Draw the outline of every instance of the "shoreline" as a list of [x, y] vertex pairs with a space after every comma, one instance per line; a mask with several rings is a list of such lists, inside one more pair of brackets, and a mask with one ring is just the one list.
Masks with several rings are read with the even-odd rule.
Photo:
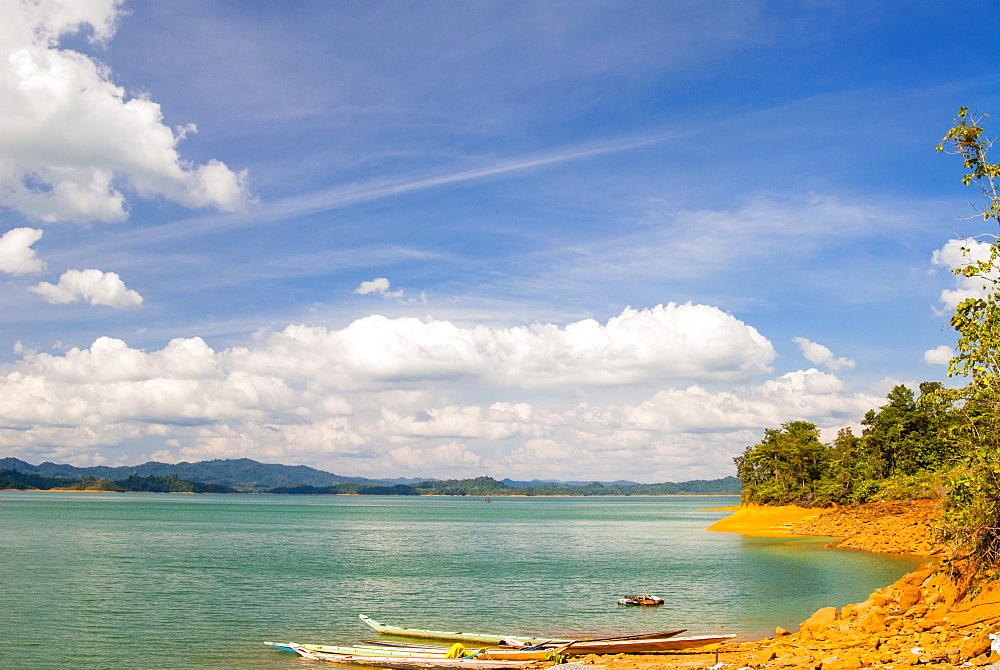
[[771, 638], [714, 645], [673, 654], [584, 658], [586, 663], [612, 670], [699, 670], [713, 667], [786, 669], [827, 670], [895, 669], [916, 666], [930, 670], [987, 667], [1000, 658], [991, 648], [989, 634], [1000, 630], [1000, 582], [987, 583], [973, 594], [955, 584], [942, 562], [947, 548], [934, 542], [930, 526], [942, 509], [939, 500], [874, 502], [851, 508], [814, 509], [791, 506], [764, 508], [755, 504], [732, 507], [733, 514], [707, 527], [706, 532], [734, 532], [757, 537], [836, 537], [827, 547], [930, 557], [932, 561], [924, 563], [892, 584], [876, 590], [863, 602], [819, 609], [794, 632], [778, 628]]

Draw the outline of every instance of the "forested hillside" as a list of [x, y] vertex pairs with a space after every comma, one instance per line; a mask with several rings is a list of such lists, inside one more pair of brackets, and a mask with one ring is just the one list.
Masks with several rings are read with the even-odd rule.
[[186, 480], [235, 488], [249, 492], [263, 492], [276, 487], [305, 485], [319, 487], [327, 487], [350, 482], [368, 484], [381, 482], [355, 477], [345, 477], [306, 466], [294, 466], [262, 463], [249, 459], [219, 459], [194, 463], [184, 462], [173, 464], [152, 461], [136, 466], [99, 466], [78, 468], [70, 465], [47, 462], [35, 466], [13, 458], [0, 459], [0, 469], [8, 469], [49, 477], [66, 477], [75, 478], [90, 477], [115, 481], [131, 476], [150, 477], [166, 477], [175, 475]]
[[68, 477], [47, 477], [40, 475], [21, 472], [17, 470], [0, 469], [0, 489], [29, 490], [50, 490], [54, 489], [67, 490], [123, 492], [199, 493], [236, 493], [234, 489], [224, 486], [187, 481], [174, 476], [159, 477], [155, 476], [143, 477], [134, 475], [115, 481], [89, 476], [79, 479]]
[[[357, 477], [344, 477], [301, 465], [262, 464], [247, 458], [174, 464], [150, 462], [135, 466], [80, 468], [52, 463], [35, 465], [13, 458], [2, 458], [0, 462], [0, 470], [70, 484], [84, 480], [122, 486], [125, 481], [134, 487], [142, 478], [193, 482], [202, 487], [218, 487], [216, 492], [275, 493], [330, 495], [335, 494], [378, 495], [484, 495], [494, 496], [515, 495], [621, 495], [740, 495], [740, 481], [734, 477], [674, 483], [652, 484], [545, 484], [512, 486], [488, 477], [478, 477], [474, 479], [430, 480], [407, 484]], [[27, 488], [68, 488], [54, 485]], [[0, 488], [25, 488], [21, 486], [4, 486], [0, 479]], [[134, 488], [127, 490], [149, 490]]]

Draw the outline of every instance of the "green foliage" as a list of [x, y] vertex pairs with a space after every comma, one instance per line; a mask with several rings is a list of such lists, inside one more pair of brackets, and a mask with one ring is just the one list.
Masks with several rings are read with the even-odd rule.
[[785, 504], [790, 503], [811, 504], [816, 497], [818, 483], [827, 469], [831, 450], [819, 441], [819, 431], [814, 424], [802, 421], [784, 423], [781, 429], [766, 429], [764, 438], [759, 444], [747, 448], [743, 455], [734, 459], [737, 467], [737, 476], [743, 482], [744, 500], [766, 504]]
[[[956, 274], [981, 280], [985, 296], [965, 299], [957, 307], [950, 324], [959, 335], [954, 356], [949, 365], [949, 376], [967, 379], [965, 387], [940, 392], [941, 396], [961, 406], [960, 420], [953, 429], [954, 439], [961, 443], [962, 463], [954, 471], [948, 483], [948, 504], [942, 536], [969, 555], [966, 563], [972, 576], [995, 572], [1000, 566], [1000, 404], [1000, 291], [997, 280], [1000, 275], [1000, 245], [993, 233], [989, 258], [972, 262], [955, 270]], [[1000, 222], [1000, 195], [997, 188], [1000, 164], [991, 164], [987, 156], [993, 141], [985, 136], [979, 119], [969, 117], [967, 108], [962, 107], [953, 125], [937, 148], [941, 152], [946, 146], [963, 157], [966, 172], [962, 183], [978, 185], [986, 198], [987, 205], [981, 212], [984, 219]]]
[[31, 490], [47, 490], [55, 488], [69, 488], [80, 481], [72, 478], [50, 478], [31, 473], [26, 473], [13, 469], [0, 469], [0, 489]]
[[911, 475], [938, 468], [949, 459], [952, 453], [947, 437], [953, 418], [949, 413], [950, 404], [939, 392], [942, 388], [942, 384], [926, 382], [920, 385], [922, 395], [917, 401], [911, 389], [899, 384], [888, 395], [889, 403], [878, 412], [869, 411], [862, 422], [865, 427], [863, 435], [864, 452], [855, 455], [855, 465], [861, 468], [863, 478], [882, 479], [896, 475]]
[[936, 151], [962, 155], [966, 172], [962, 180], [966, 186], [974, 182], [980, 187], [988, 202], [988, 206], [981, 213], [985, 220], [994, 219], [1000, 222], [1000, 194], [996, 183], [1000, 175], [1000, 164], [989, 164], [988, 154], [994, 140], [983, 136], [984, 128], [979, 125], [984, 117], [971, 117], [967, 107], [961, 107], [952, 127], [937, 146]]
[[2, 469], [0, 473], [0, 489], [39, 490], [61, 489], [87, 491], [136, 492], [166, 492], [215, 493], [236, 493], [234, 489], [222, 486], [198, 483], [180, 479], [175, 475], [167, 477], [140, 477], [134, 475], [118, 481], [111, 481], [105, 478], [88, 475], [80, 479], [65, 477], [48, 477], [31, 473], [26, 473], [12, 469]]
[[952, 436], [957, 419], [950, 400], [943, 396], [940, 383], [920, 384], [921, 396], [916, 399], [912, 390], [902, 384], [892, 388], [883, 407], [866, 413], [862, 435], [856, 437], [849, 428], [842, 429], [831, 445], [821, 444], [815, 424], [800, 421], [783, 424], [782, 429], [768, 429], [761, 443], [747, 447], [742, 456], [735, 458], [738, 476], [743, 483], [743, 501], [763, 504], [798, 504], [812, 506], [859, 503], [873, 500], [939, 497], [946, 472], [954, 467], [956, 444]]

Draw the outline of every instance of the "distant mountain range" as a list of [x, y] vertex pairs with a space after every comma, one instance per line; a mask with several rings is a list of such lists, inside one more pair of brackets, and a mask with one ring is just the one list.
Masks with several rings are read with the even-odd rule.
[[647, 484], [625, 481], [603, 482], [565, 482], [550, 480], [517, 481], [508, 479], [498, 481], [485, 477], [467, 480], [443, 480], [414, 478], [376, 479], [343, 476], [300, 465], [265, 464], [249, 459], [221, 459], [191, 463], [185, 462], [171, 464], [152, 461], [136, 466], [104, 466], [82, 467], [44, 462], [36, 466], [15, 458], [0, 458], [0, 470], [10, 470], [43, 477], [80, 479], [87, 477], [118, 481], [133, 477], [175, 477], [192, 482], [228, 487], [243, 492], [317, 493], [411, 491], [415, 494], [440, 493], [462, 495], [503, 495], [511, 489], [522, 495], [657, 495], [680, 494], [721, 494], [738, 495], [741, 491], [740, 482], [734, 477], [712, 480], [696, 480], [679, 483]]

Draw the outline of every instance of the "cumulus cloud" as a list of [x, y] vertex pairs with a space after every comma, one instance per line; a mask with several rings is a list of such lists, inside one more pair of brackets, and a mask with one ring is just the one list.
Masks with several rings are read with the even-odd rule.
[[95, 42], [110, 41], [121, 12], [119, 0], [21, 2], [17, 0], [0, 0], [0, 12], [4, 17], [0, 37], [0, 204], [42, 221], [120, 221], [127, 218], [125, 197], [118, 184], [126, 183], [143, 197], [161, 196], [191, 207], [215, 207], [225, 211], [236, 211], [249, 201], [245, 173], [236, 173], [215, 159], [199, 167], [181, 159], [176, 147], [181, 139], [195, 129], [192, 124], [175, 131], [164, 125], [160, 105], [145, 97], [130, 97], [114, 83], [108, 67], [79, 52], [59, 48], [60, 37], [82, 32]]
[[24, 227], [7, 231], [0, 239], [0, 272], [16, 274], [23, 274], [40, 272], [45, 269], [45, 263], [36, 257], [35, 250], [30, 247], [44, 235], [42, 230]]
[[[251, 346], [216, 350], [199, 338], [179, 338], [157, 351], [143, 351], [115, 338], [101, 337], [87, 349], [73, 348], [58, 354], [19, 349], [20, 360], [0, 371], [1, 440], [17, 456], [103, 458], [124, 444], [150, 444], [147, 457], [170, 461], [239, 457], [312, 464], [353, 475], [498, 476], [530, 477], [548, 463], [573, 478], [593, 477], [593, 472], [643, 481], [712, 477], [732, 470], [731, 458], [759, 439], [760, 431], [796, 416], [830, 428], [856, 421], [881, 398], [853, 392], [834, 374], [810, 368], [749, 384], [774, 356], [770, 344], [752, 329], [720, 311], [696, 305], [669, 305], [647, 310], [628, 310], [604, 324], [588, 321], [509, 328], [463, 327], [447, 322], [367, 317], [336, 331], [293, 325]], [[611, 402], [599, 390], [623, 383], [651, 383], [630, 402]], [[742, 384], [712, 391], [710, 385], [735, 377]], [[567, 407], [568, 387], [577, 400]]]
[[308, 367], [322, 372], [323, 384], [341, 388], [441, 379], [477, 379], [485, 382], [529, 388], [551, 388], [571, 385], [604, 386], [679, 379], [710, 381], [744, 380], [768, 370], [776, 355], [770, 342], [755, 329], [716, 308], [702, 305], [672, 303], [645, 310], [627, 309], [604, 324], [588, 319], [561, 327], [550, 323], [506, 328], [462, 327], [447, 321], [424, 321], [413, 318], [390, 319], [378, 314], [360, 319], [341, 330], [295, 325], [271, 336], [266, 346], [256, 349], [235, 349], [229, 354], [240, 366], [262, 373], [281, 375]]
[[853, 368], [856, 364], [855, 361], [845, 358], [839, 358], [835, 357], [831, 350], [825, 346], [811, 341], [803, 337], [796, 337], [791, 340], [797, 344], [804, 358], [812, 363], [823, 366], [834, 371]]
[[[931, 262], [935, 265], [946, 268], [951, 271], [964, 266], [989, 259], [992, 245], [973, 238], [951, 239], [941, 248], [933, 252]], [[954, 279], [954, 288], [942, 290], [940, 300], [944, 308], [941, 313], [950, 311], [967, 298], [978, 298], [987, 296], [983, 278], [975, 277], [967, 277], [956, 275]]]
[[47, 282], [42, 282], [28, 289], [42, 296], [51, 304], [65, 304], [86, 301], [93, 305], [102, 305], [122, 309], [135, 308], [141, 306], [143, 299], [139, 293], [128, 288], [115, 272], [104, 272], [94, 269], [80, 270], [67, 270], [61, 277], [57, 286]]
[[950, 361], [954, 356], [954, 352], [953, 348], [946, 345], [942, 345], [924, 352], [923, 358], [924, 362], [929, 365], [948, 365]]
[[366, 295], [375, 293], [385, 298], [399, 298], [403, 296], [403, 290], [390, 291], [390, 283], [388, 279], [383, 277], [374, 279], [370, 281], [364, 281], [355, 289], [354, 293], [360, 295]]

